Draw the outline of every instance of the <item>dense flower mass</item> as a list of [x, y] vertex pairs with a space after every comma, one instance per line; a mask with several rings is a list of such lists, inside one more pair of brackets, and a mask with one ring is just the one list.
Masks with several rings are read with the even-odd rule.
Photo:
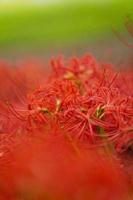
[[132, 199], [130, 188], [132, 184], [132, 180], [128, 181], [128, 178], [122, 169], [117, 154], [128, 149], [133, 147], [133, 69], [121, 71], [109, 64], [98, 63], [92, 55], [87, 55], [80, 59], [74, 58], [67, 62], [63, 62], [62, 57], [51, 61], [52, 69], [51, 73], [45, 68], [41, 62], [35, 61], [29, 61], [17, 64], [19, 66], [12, 66], [6, 63], [0, 63], [0, 175], [1, 173], [0, 191], [1, 199], [6, 200], [28, 199], [35, 200], [42, 199], [57, 200], [84, 200], [90, 199], [99, 200], [107, 200]]

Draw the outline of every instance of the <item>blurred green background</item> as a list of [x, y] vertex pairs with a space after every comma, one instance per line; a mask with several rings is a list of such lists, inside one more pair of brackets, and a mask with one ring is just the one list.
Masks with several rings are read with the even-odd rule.
[[113, 28], [125, 34], [124, 22], [127, 15], [132, 17], [133, 13], [133, 0], [84, 0], [80, 1], [76, 0], [31, 0], [28, 1], [24, 0], [1, 0], [0, 3], [0, 57], [12, 57], [10, 58], [32, 55], [42, 56], [46, 57], [50, 55], [52, 56], [59, 53], [68, 54], [76, 54], [85, 53], [85, 51], [91, 51], [97, 54], [101, 52], [119, 51], [117, 49], [125, 48], [118, 39], [113, 31]]

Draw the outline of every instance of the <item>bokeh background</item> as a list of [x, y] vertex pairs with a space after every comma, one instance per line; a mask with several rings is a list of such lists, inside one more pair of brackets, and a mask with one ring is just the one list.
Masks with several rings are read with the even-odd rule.
[[118, 63], [127, 61], [127, 57], [132, 55], [132, 50], [122, 43], [114, 31], [114, 29], [130, 42], [133, 43], [133, 40], [129, 36], [124, 25], [127, 16], [133, 17], [133, 0], [67, 0], [0, 0], [0, 58], [12, 60], [33, 57], [47, 59], [62, 54], [67, 57], [68, 56], [82, 55], [89, 52], [100, 59]]

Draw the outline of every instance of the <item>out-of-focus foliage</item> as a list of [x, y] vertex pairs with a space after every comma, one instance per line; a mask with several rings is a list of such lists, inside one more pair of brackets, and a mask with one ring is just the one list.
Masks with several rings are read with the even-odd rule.
[[64, 1], [60, 4], [37, 6], [36, 4], [32, 4], [28, 6], [14, 6], [10, 7], [0, 4], [0, 49], [18, 48], [20, 49], [24, 47], [29, 48], [35, 48], [45, 46], [45, 47], [52, 46], [65, 45], [70, 43], [73, 44], [87, 41], [94, 38], [99, 37], [103, 37], [111, 35], [113, 33], [112, 28], [115, 27], [119, 30], [122, 30], [124, 22], [126, 15], [132, 16], [133, 7], [133, 3], [129, 0], [125, 1], [121, 0], [115, 1], [110, 1], [103, 3], [98, 2], [100, 1], [85, 1], [84, 3], [72, 1], [72, 3]]

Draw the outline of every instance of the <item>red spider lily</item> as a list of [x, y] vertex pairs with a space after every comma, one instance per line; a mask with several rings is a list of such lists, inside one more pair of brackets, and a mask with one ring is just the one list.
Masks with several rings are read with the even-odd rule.
[[0, 100], [4, 101], [6, 100], [15, 101], [15, 104], [17, 100], [19, 104], [25, 104], [27, 94], [33, 90], [36, 86], [36, 85], [41, 83], [42, 77], [43, 79], [43, 83], [47, 74], [47, 71], [41, 63], [36, 61], [25, 61], [27, 62], [17, 63], [13, 65], [12, 65], [6, 62], [0, 62]]
[[[120, 144], [125, 147], [125, 141], [131, 140], [131, 136], [132, 128], [132, 115], [133, 117], [132, 109], [133, 101], [132, 97], [128, 95], [127, 90], [129, 88], [124, 88], [122, 84], [122, 77], [121, 73], [116, 73], [114, 69], [109, 65], [104, 65], [104, 71], [91, 56], [87, 56], [80, 60], [76, 59], [72, 60], [72, 63], [66, 68], [61, 59], [52, 62], [54, 69], [53, 75], [49, 78], [51, 82], [44, 85], [44, 86], [37, 90], [29, 96], [29, 116], [34, 122], [43, 124], [47, 124], [49, 120], [56, 119], [62, 128], [72, 134], [72, 137], [82, 139], [87, 138], [88, 142], [95, 144], [99, 143], [101, 138], [102, 143], [102, 137], [107, 138], [107, 141], [113, 142], [115, 145], [120, 147]], [[123, 138], [123, 133], [127, 139], [124, 141], [119, 143], [120, 138]], [[99, 134], [99, 128], [107, 134], [103, 135]], [[127, 129], [131, 130], [125, 133], [125, 129]], [[91, 74], [87, 73], [88, 70], [91, 70]], [[102, 112], [100, 115], [96, 114]], [[133, 81], [130, 79], [130, 83]]]
[[[40, 66], [37, 70], [31, 61], [24, 64], [24, 69], [20, 68], [1, 68], [0, 73], [0, 82], [4, 81], [4, 76], [8, 75], [6, 81], [6, 90], [0, 91], [1, 96], [0, 113], [0, 170], [2, 183], [0, 183], [1, 188], [0, 198], [12, 200], [23, 199], [29, 196], [29, 199], [70, 199], [74, 200], [81, 199], [104, 200], [127, 199], [127, 183], [118, 163], [115, 161], [112, 149], [118, 152], [127, 149], [133, 145], [133, 103], [132, 84], [133, 86], [132, 72], [117, 72], [110, 64], [100, 64], [92, 56], [88, 55], [80, 59], [74, 58], [67, 64], [63, 63], [62, 58], [52, 62], [53, 70], [48, 79], [44, 76], [45, 72], [40, 65], [35, 62], [36, 67]], [[93, 151], [88, 149], [93, 147]], [[123, 193], [120, 191], [123, 187]], [[103, 148], [97, 148], [102, 146]]]
[[74, 200], [81, 199], [86, 199], [90, 198], [96, 200], [100, 200], [107, 199], [112, 200], [123, 199], [127, 198], [128, 193], [127, 186], [125, 183], [126, 180], [117, 162], [112, 158], [111, 160], [105, 156], [100, 154], [93, 151], [89, 151], [85, 152], [81, 149], [77, 147], [80, 153], [79, 155], [73, 148], [72, 143], [68, 142], [65, 138], [59, 136], [57, 132], [55, 137], [55, 133], [50, 132], [50, 136], [48, 135], [42, 139], [38, 136], [30, 137], [30, 140], [23, 140], [19, 146], [12, 153], [12, 160], [5, 164], [0, 166], [0, 173], [2, 182], [1, 195], [3, 199], [23, 199], [28, 197], [30, 199], [62, 199], [70, 199]]

